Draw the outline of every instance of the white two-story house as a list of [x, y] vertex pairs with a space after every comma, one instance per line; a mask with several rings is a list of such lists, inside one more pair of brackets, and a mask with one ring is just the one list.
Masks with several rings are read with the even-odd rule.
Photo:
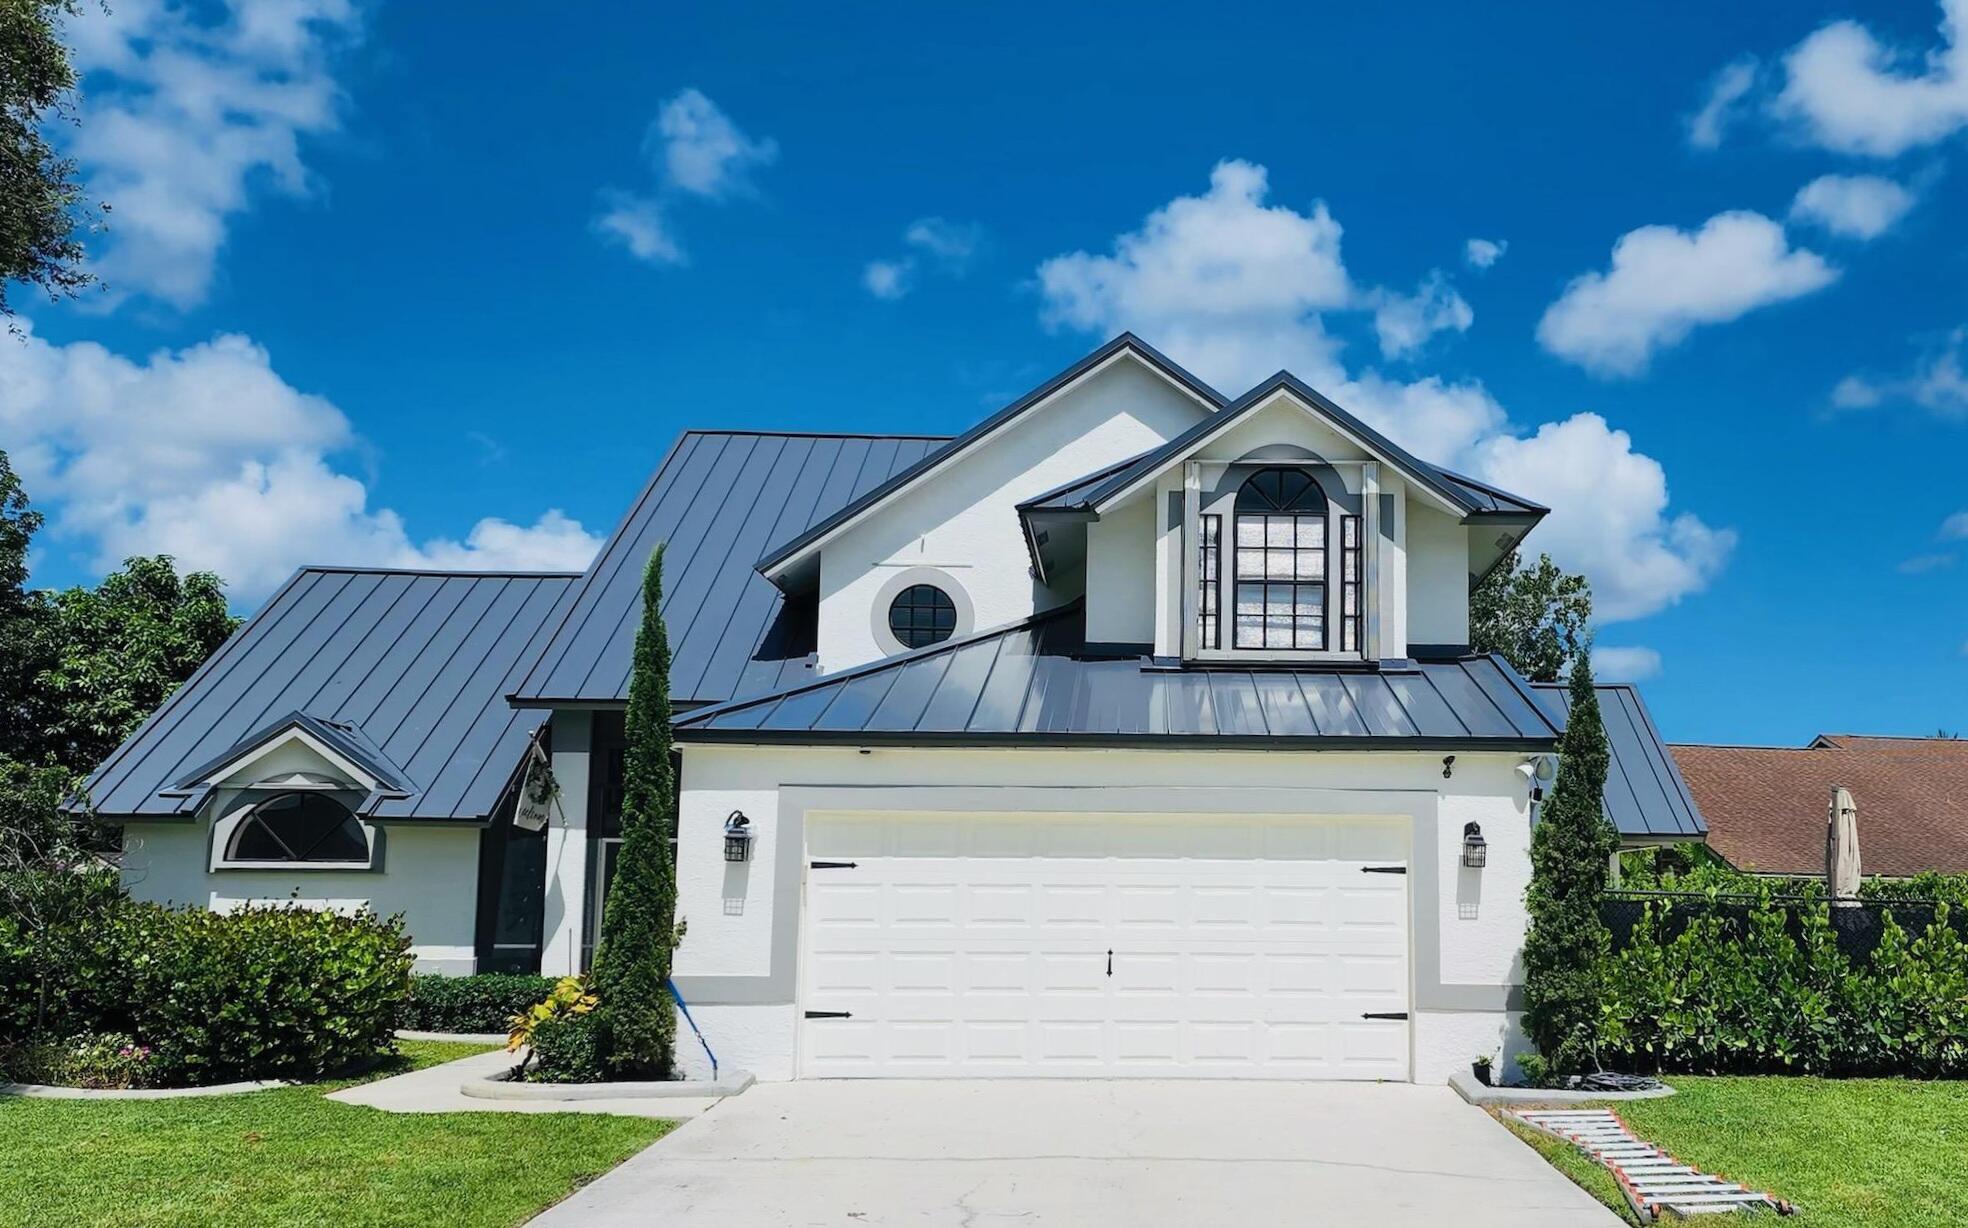
[[[680, 757], [678, 986], [721, 1064], [762, 1077], [1174, 1076], [1442, 1080], [1477, 1056], [1516, 1049], [1529, 832], [1565, 714], [1562, 694], [1469, 649], [1468, 591], [1536, 526], [1545, 509], [1414, 457], [1286, 373], [1231, 401], [1125, 334], [957, 438], [690, 431], [677, 442], [589, 570], [578, 577], [304, 569], [94, 776], [97, 812], [128, 827], [127, 880], [139, 896], [218, 907], [286, 897], [404, 912], [426, 969], [578, 971], [588, 961], [618, 846], [624, 707], [645, 560], [666, 542], [665, 606]], [[1605, 807], [1629, 842], [1700, 838], [1702, 822], [1636, 693], [1600, 689], [1616, 765]], [[544, 832], [513, 823], [520, 768], [535, 740], [549, 753], [560, 796]]]

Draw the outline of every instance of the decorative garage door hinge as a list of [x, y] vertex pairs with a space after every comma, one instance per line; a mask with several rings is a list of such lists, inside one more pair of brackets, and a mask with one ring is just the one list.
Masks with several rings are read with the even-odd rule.
[[845, 1011], [822, 1011], [808, 1010], [804, 1012], [804, 1019], [822, 1019], [851, 1018], [851, 1012]]
[[827, 869], [858, 868], [858, 863], [849, 861], [813, 861], [809, 863], [811, 869]]
[[1361, 871], [1365, 873], [1406, 875], [1408, 871], [1407, 865], [1390, 865], [1388, 866], [1363, 866]]
[[1405, 1012], [1363, 1012], [1361, 1018], [1371, 1020], [1382, 1020], [1405, 1021], [1409, 1019], [1409, 1014]]

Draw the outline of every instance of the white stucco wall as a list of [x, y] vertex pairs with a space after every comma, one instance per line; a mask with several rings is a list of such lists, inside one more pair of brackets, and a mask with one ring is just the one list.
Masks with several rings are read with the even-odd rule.
[[1407, 621], [1411, 642], [1425, 644], [1467, 644], [1469, 640], [1468, 603], [1469, 575], [1468, 530], [1449, 516], [1435, 510], [1410, 503], [1407, 516]]
[[188, 822], [148, 822], [127, 824], [123, 879], [133, 898], [224, 911], [248, 902], [278, 904], [293, 900], [305, 906], [350, 909], [365, 905], [382, 915], [403, 913], [420, 971], [466, 973], [473, 971], [479, 830], [469, 825], [392, 825], [382, 831], [378, 870], [210, 870], [211, 819]]
[[[798, 924], [805, 867], [803, 818], [810, 811], [950, 810], [991, 812], [1372, 814], [1430, 838], [1410, 866], [1415, 1079], [1439, 1083], [1477, 1054], [1521, 1047], [1508, 993], [1517, 980], [1524, 920], [1522, 893], [1528, 874], [1528, 820], [1518, 754], [1459, 754], [1451, 779], [1443, 780], [1439, 753], [1242, 752], [1126, 750], [963, 750], [688, 746], [684, 750], [678, 863], [679, 909], [689, 928], [674, 970], [724, 1067], [748, 1069], [764, 1080], [796, 1077]], [[735, 866], [721, 860], [722, 823], [734, 808], [751, 817], [756, 839], [751, 861]], [[1480, 872], [1459, 867], [1463, 823], [1478, 821], [1489, 844], [1489, 865]], [[693, 1071], [707, 1068], [693, 1042], [684, 1042], [679, 1057]]]
[[876, 604], [887, 583], [906, 569], [940, 572], [961, 591], [956, 604], [971, 611], [969, 631], [1011, 623], [1078, 595], [1043, 591], [1030, 574], [1030, 561], [1016, 507], [1017, 503], [1159, 444], [1193, 425], [1206, 411], [1200, 403], [1126, 353], [1010, 425], [941, 472], [888, 503], [821, 548], [818, 648], [821, 670], [832, 673], [889, 655], [894, 649], [876, 628], [887, 612]]
[[1156, 639], [1156, 556], [1157, 518], [1153, 498], [1138, 498], [1088, 525], [1085, 594], [1086, 637], [1089, 642], [1149, 644]]

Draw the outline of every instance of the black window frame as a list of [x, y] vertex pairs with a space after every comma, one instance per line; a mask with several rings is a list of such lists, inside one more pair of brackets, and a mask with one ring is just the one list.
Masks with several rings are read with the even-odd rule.
[[[893, 596], [885, 615], [890, 635], [906, 649], [922, 648], [947, 641], [955, 635], [958, 619], [957, 607], [951, 595], [938, 585], [925, 581], [907, 585]], [[904, 624], [898, 625], [897, 614], [905, 610], [910, 617]]]
[[[349, 806], [322, 790], [286, 789], [256, 802], [234, 823], [227, 839], [224, 861], [230, 863], [335, 866], [367, 868], [373, 860], [373, 851], [367, 827]], [[297, 848], [298, 841], [290, 839], [269, 822], [269, 816], [283, 803], [291, 802], [302, 808], [318, 805], [332, 806], [340, 812], [341, 822], [323, 827], [305, 847]], [[312, 855], [350, 826], [361, 849], [359, 857], [317, 857]], [[241, 853], [241, 844], [256, 828], [284, 852], [285, 856], [264, 856]]]
[[[1232, 649], [1241, 652], [1293, 651], [1327, 652], [1331, 644], [1331, 574], [1333, 505], [1314, 475], [1304, 469], [1292, 466], [1267, 466], [1249, 475], [1238, 487], [1233, 502], [1231, 593]], [[1289, 593], [1289, 643], [1273, 643], [1273, 592], [1280, 589]], [[1260, 609], [1257, 644], [1244, 642], [1241, 611], [1247, 589], [1257, 589]], [[1289, 521], [1291, 542], [1284, 545], [1272, 545], [1273, 521]], [[1300, 556], [1317, 552], [1317, 573], [1301, 577]], [[1260, 526], [1261, 543], [1245, 545], [1244, 526], [1252, 521]], [[1246, 574], [1247, 555], [1261, 554], [1263, 562], [1256, 575]], [[1316, 642], [1307, 642], [1306, 622], [1316, 616]], [[1317, 521], [1315, 545], [1304, 542], [1309, 521]], [[1280, 554], [1284, 560], [1283, 575], [1274, 571]], [[1310, 593], [1316, 604], [1309, 608], [1303, 599]], [[1316, 615], [1304, 612], [1315, 607]]]

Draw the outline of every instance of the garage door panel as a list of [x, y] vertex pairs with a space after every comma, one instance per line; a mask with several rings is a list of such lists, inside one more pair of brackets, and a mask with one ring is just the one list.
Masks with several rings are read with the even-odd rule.
[[1408, 1029], [1401, 1021], [1361, 1021], [1362, 1011], [1404, 1012], [1407, 1000], [1407, 882], [1399, 875], [1362, 875], [1364, 865], [1405, 862], [1405, 830], [1387, 821], [1087, 819], [897, 818], [810, 821], [809, 848], [830, 859], [852, 848], [857, 866], [813, 872], [807, 876], [801, 995], [804, 1008], [853, 1014], [802, 1022], [802, 1069], [806, 1075], [928, 1077], [999, 1073], [1016, 1075], [1406, 1078]]

